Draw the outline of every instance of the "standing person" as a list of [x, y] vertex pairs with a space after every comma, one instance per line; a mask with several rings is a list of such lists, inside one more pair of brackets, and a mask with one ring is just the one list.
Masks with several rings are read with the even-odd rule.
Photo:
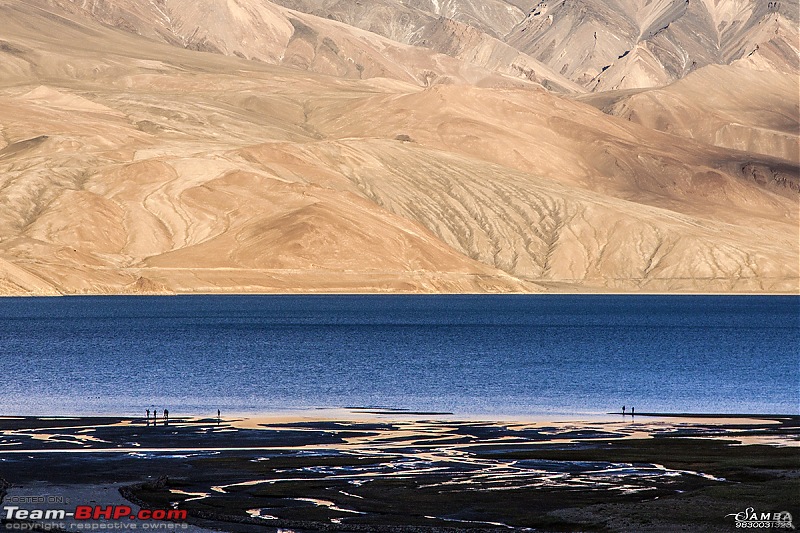
[[631, 410], [631, 415], [633, 418], [635, 411], [635, 409], [632, 405]]
[[219, 425], [221, 418], [221, 412], [218, 408], [217, 414], [217, 418], [218, 424]]
[[154, 409], [153, 414], [153, 425], [155, 426], [157, 422], [158, 417], [157, 413], [158, 413], [157, 409]]
[[149, 426], [150, 418], [150, 410], [148, 409], [146, 409], [146, 425]]
[[165, 407], [163, 415], [164, 419], [164, 425], [168, 425], [169, 417], [169, 412]]
[[623, 405], [622, 408], [622, 415], [625, 416], [626, 412], [626, 406]]

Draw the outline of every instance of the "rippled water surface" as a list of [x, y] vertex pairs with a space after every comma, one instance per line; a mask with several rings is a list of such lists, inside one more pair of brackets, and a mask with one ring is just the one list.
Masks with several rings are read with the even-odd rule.
[[0, 359], [5, 377], [0, 382], [0, 414], [60, 414], [137, 413], [151, 406], [168, 407], [174, 416], [229, 412], [249, 412], [326, 407], [369, 406], [488, 415], [587, 414], [614, 411], [633, 404], [638, 412], [798, 413], [799, 393], [800, 299], [796, 297], [716, 296], [546, 296], [250, 296], [84, 297], [43, 299], [0, 299]]

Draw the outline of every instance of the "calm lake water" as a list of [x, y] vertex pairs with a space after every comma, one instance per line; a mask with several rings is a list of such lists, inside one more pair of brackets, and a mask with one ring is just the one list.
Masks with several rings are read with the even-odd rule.
[[629, 296], [546, 296], [254, 296], [82, 297], [43, 299], [0, 299], [0, 414], [140, 414], [148, 407], [169, 408], [172, 416], [265, 411], [325, 407], [372, 406], [486, 415], [580, 415], [613, 411], [632, 405], [640, 412], [798, 413], [800, 400], [800, 297]]

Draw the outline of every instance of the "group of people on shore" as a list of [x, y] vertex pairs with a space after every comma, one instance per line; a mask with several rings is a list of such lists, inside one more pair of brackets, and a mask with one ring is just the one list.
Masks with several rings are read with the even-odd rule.
[[[168, 425], [169, 421], [169, 410], [165, 408], [163, 411], [163, 416], [162, 420], [164, 425]], [[158, 422], [159, 417], [157, 409], [153, 409], [153, 419], [152, 423], [154, 427]], [[150, 424], [150, 409], [146, 409], [146, 425], [149, 426]]]
[[[635, 416], [635, 409], [632, 405], [630, 409], [630, 414], [632, 417]], [[626, 414], [626, 407], [624, 404], [622, 407], [622, 415], [625, 416]]]
[[[162, 421], [165, 426], [169, 424], [169, 409], [164, 408], [162, 412]], [[153, 411], [152, 424], [154, 426], [158, 423], [159, 419], [158, 410], [154, 409]], [[150, 409], [146, 409], [146, 425], [150, 427], [151, 420]], [[221, 420], [221, 412], [218, 408], [217, 413], [217, 424], [219, 424]]]

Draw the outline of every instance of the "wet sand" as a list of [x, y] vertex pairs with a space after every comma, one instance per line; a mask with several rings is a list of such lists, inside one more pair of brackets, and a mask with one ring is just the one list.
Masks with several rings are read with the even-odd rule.
[[800, 417], [764, 415], [695, 415], [637, 414], [635, 419], [612, 414], [583, 420], [482, 420], [442, 414], [357, 409], [215, 419], [182, 417], [154, 426], [132, 417], [0, 418], [0, 475], [7, 483], [5, 499], [38, 493], [63, 495], [73, 505], [90, 505], [89, 494], [98, 505], [117, 505], [121, 498], [145, 508], [187, 510], [191, 527], [235, 531], [456, 531], [460, 530], [617, 531], [732, 530], [734, 521], [725, 515], [753, 507], [764, 512], [788, 511], [800, 517]]

